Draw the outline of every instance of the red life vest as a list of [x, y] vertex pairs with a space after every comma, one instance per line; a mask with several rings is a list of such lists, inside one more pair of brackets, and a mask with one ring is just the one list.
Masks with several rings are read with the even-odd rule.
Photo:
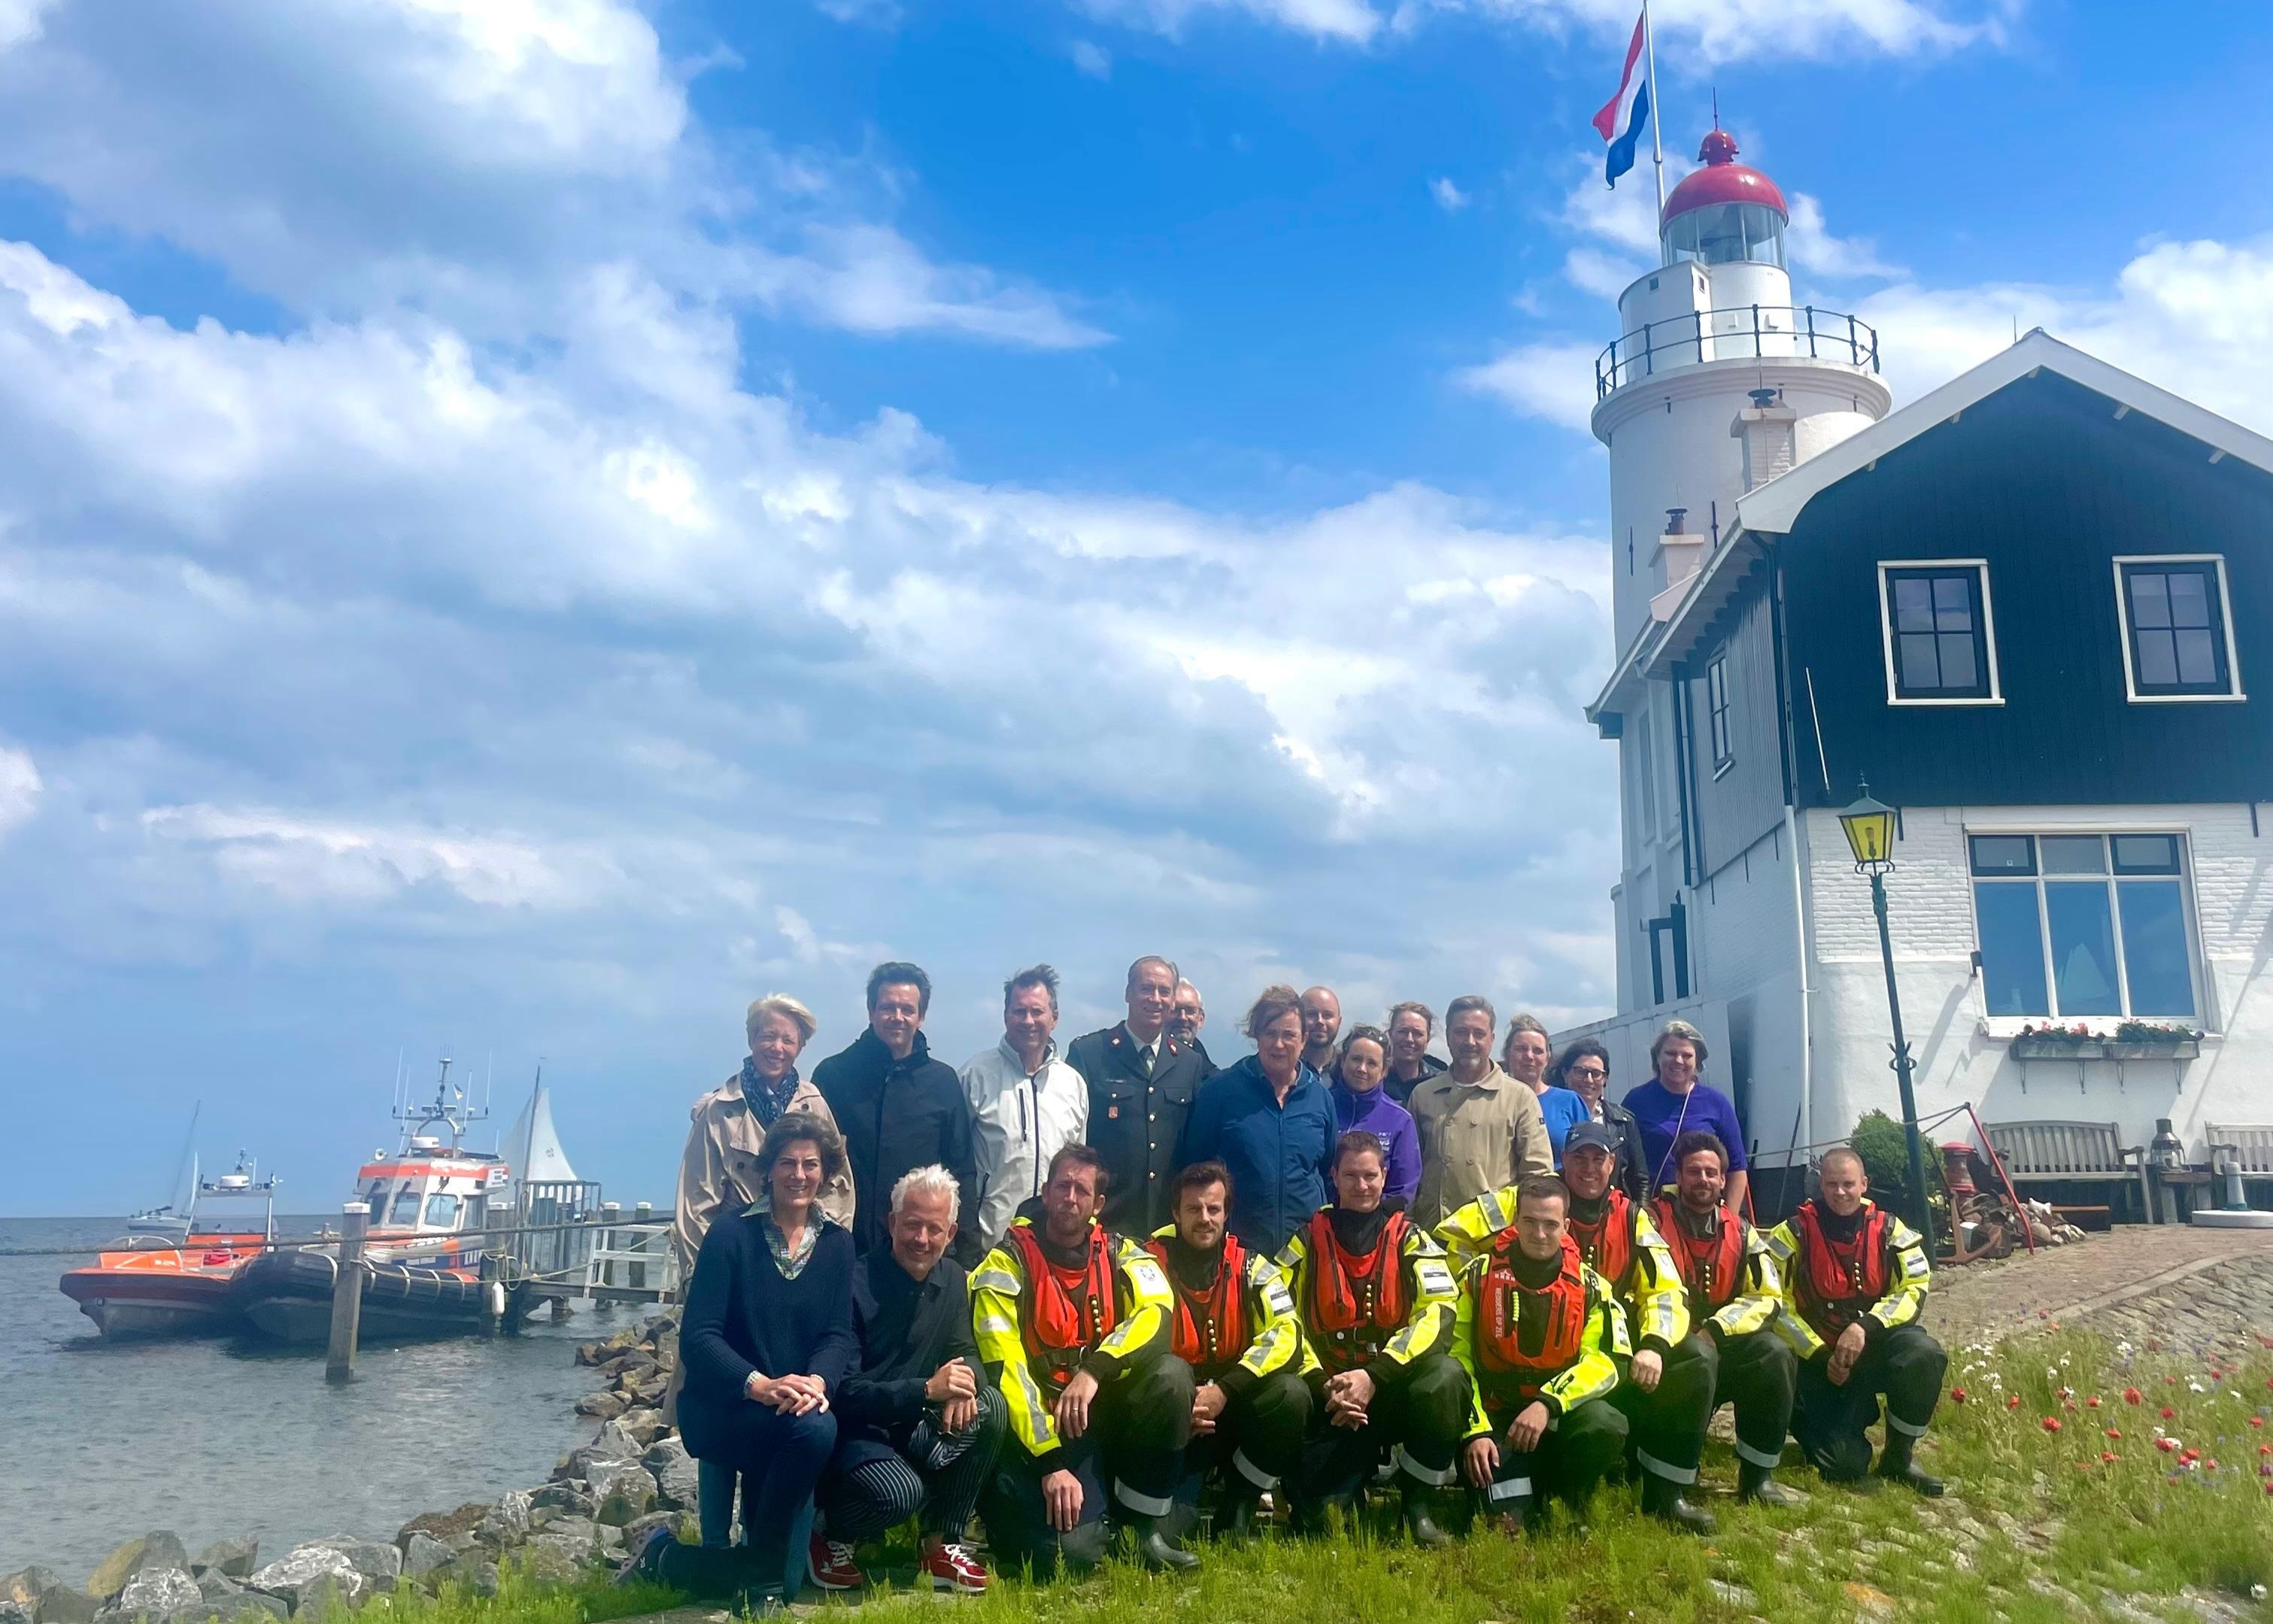
[[1043, 1251], [1039, 1232], [1031, 1224], [1014, 1224], [1006, 1237], [1019, 1255], [1028, 1285], [1020, 1300], [1020, 1336], [1031, 1364], [1052, 1389], [1062, 1389], [1086, 1356], [1119, 1321], [1111, 1244], [1104, 1227], [1092, 1223], [1088, 1235], [1084, 1263], [1070, 1269], [1052, 1262]]
[[1741, 1281], [1744, 1248], [1744, 1227], [1740, 1219], [1723, 1206], [1714, 1235], [1699, 1237], [1685, 1222], [1677, 1199], [1661, 1196], [1653, 1205], [1657, 1226], [1671, 1249], [1687, 1291], [1692, 1313], [1700, 1318], [1722, 1307], [1734, 1298]]
[[1247, 1254], [1236, 1237], [1226, 1234], [1213, 1285], [1197, 1291], [1185, 1285], [1171, 1262], [1168, 1239], [1156, 1237], [1145, 1247], [1159, 1261], [1177, 1299], [1173, 1326], [1172, 1350], [1204, 1380], [1234, 1365], [1244, 1354], [1249, 1338], [1244, 1283]]
[[1407, 1311], [1401, 1249], [1409, 1223], [1403, 1211], [1392, 1212], [1384, 1223], [1379, 1241], [1371, 1253], [1355, 1258], [1340, 1247], [1327, 1208], [1313, 1215], [1308, 1229], [1310, 1287], [1305, 1310], [1315, 1350], [1328, 1370], [1338, 1372], [1369, 1364], [1404, 1324]]
[[1566, 1236], [1560, 1268], [1553, 1281], [1542, 1289], [1525, 1286], [1514, 1273], [1519, 1244], [1512, 1229], [1495, 1239], [1478, 1287], [1473, 1348], [1481, 1374], [1504, 1395], [1511, 1388], [1527, 1402], [1547, 1380], [1571, 1366], [1580, 1356], [1587, 1314], [1584, 1267], [1577, 1244]]
[[1819, 1336], [1832, 1341], [1887, 1293], [1890, 1282], [1887, 1256], [1887, 1215], [1867, 1201], [1853, 1237], [1845, 1243], [1834, 1242], [1822, 1229], [1814, 1200], [1803, 1201], [1793, 1214], [1793, 1227], [1799, 1242], [1795, 1282], [1801, 1314]]
[[1625, 1194], [1614, 1189], [1608, 1192], [1603, 1215], [1593, 1224], [1581, 1223], [1573, 1214], [1566, 1222], [1569, 1238], [1574, 1243], [1582, 1259], [1620, 1292], [1629, 1289], [1628, 1274], [1634, 1262], [1633, 1208]]

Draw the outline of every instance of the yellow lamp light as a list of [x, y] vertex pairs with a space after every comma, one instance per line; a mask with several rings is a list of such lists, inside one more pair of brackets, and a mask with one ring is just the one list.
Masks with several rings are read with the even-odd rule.
[[1893, 808], [1871, 797], [1866, 781], [1859, 784], [1860, 797], [1838, 815], [1858, 868], [1889, 863], [1896, 816]]

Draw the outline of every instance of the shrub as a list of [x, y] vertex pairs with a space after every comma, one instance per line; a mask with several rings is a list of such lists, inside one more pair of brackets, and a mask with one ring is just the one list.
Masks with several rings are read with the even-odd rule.
[[1884, 1207], [1898, 1211], [1908, 1211], [1908, 1157], [1905, 1131], [1902, 1124], [1876, 1109], [1859, 1118], [1849, 1140], [1864, 1163], [1873, 1199]]

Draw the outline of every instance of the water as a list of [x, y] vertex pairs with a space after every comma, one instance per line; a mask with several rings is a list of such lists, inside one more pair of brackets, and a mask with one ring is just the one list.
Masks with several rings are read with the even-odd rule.
[[[386, 1540], [409, 1517], [544, 1482], [561, 1453], [592, 1436], [594, 1424], [572, 1413], [574, 1401], [597, 1385], [594, 1372], [574, 1365], [574, 1344], [634, 1323], [634, 1311], [579, 1313], [564, 1325], [532, 1324], [521, 1336], [363, 1347], [351, 1386], [326, 1387], [321, 1351], [289, 1353], [257, 1341], [219, 1338], [106, 1345], [56, 1282], [87, 1259], [0, 1257], [0, 1573], [37, 1561], [78, 1584], [116, 1544], [154, 1528], [175, 1530], [192, 1553], [215, 1538], [258, 1534], [265, 1561], [300, 1541], [342, 1531]], [[0, 1248], [99, 1245], [123, 1233], [118, 1219], [0, 1219]], [[317, 1220], [278, 1220], [280, 1234], [313, 1233]]]

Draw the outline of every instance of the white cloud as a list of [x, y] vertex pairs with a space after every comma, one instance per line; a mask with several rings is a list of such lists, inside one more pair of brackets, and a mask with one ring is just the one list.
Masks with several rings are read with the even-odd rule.
[[1462, 387], [1499, 399], [1523, 414], [1543, 418], [1581, 432], [1587, 431], [1594, 402], [1594, 365], [1602, 346], [1581, 342], [1554, 342], [1512, 346], [1487, 362], [1458, 370], [1454, 379]]
[[1094, 42], [1087, 40], [1076, 40], [1071, 46], [1069, 55], [1076, 71], [1086, 76], [1101, 81], [1111, 79], [1112, 57], [1110, 53]]
[[1107, 342], [1111, 335], [1069, 313], [1055, 297], [1039, 289], [1008, 281], [983, 267], [934, 264], [890, 228], [871, 224], [812, 228], [807, 233], [807, 252], [793, 256], [753, 254], [748, 264], [750, 289], [769, 306], [786, 306], [850, 331], [875, 334], [931, 330], [1040, 349], [1083, 348]]
[[1842, 238], [1827, 230], [1821, 202], [1811, 194], [1795, 192], [1789, 198], [1791, 211], [1786, 241], [1789, 259], [1796, 276], [1838, 281], [1865, 279], [1894, 279], [1907, 274], [1902, 267], [1879, 259], [1875, 243], [1867, 238]]
[[1448, 213], [1455, 213], [1467, 206], [1472, 199], [1448, 177], [1439, 177], [1429, 182], [1429, 189], [1431, 196], [1440, 208]]
[[34, 761], [28, 752], [0, 746], [0, 838], [29, 821], [36, 813], [43, 786]]
[[1076, 0], [1082, 9], [1098, 19], [1147, 28], [1172, 38], [1181, 36], [1196, 19], [1233, 12], [1318, 39], [1361, 46], [1373, 41], [1386, 25], [1387, 17], [1365, 0]]
[[374, 827], [302, 817], [268, 809], [187, 806], [153, 808], [142, 815], [141, 823], [155, 838], [208, 847], [216, 869], [229, 880], [254, 886], [293, 905], [377, 904], [413, 887], [437, 883], [478, 906], [556, 909], [575, 904], [577, 891], [532, 846], [507, 837], [409, 828]]

